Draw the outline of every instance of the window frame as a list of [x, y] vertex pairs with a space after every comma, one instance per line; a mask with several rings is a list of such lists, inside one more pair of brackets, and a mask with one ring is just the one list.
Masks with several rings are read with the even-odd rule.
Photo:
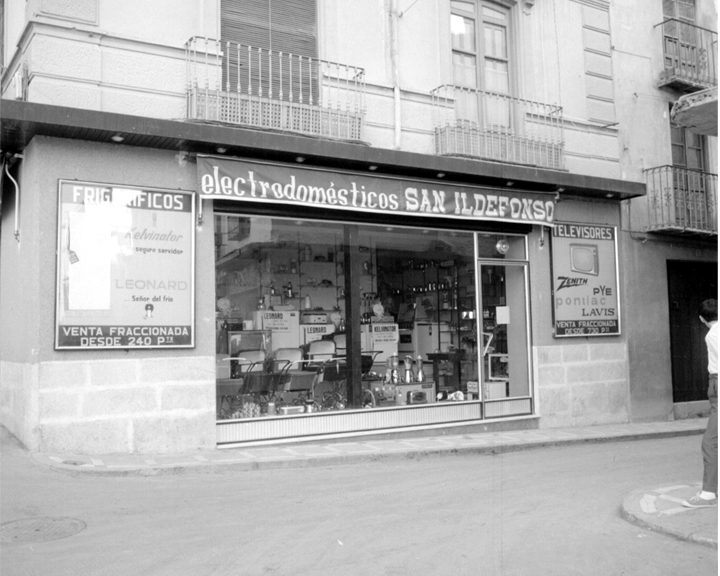
[[[663, 0], [663, 14], [665, 18], [674, 18], [684, 22], [695, 24], [697, 12], [697, 4], [696, 0]], [[688, 6], [692, 6], [692, 18], [688, 18], [680, 9], [681, 4]], [[668, 8], [672, 7], [672, 13], [670, 13]]]
[[[515, 48], [513, 8], [515, 2], [498, 2], [487, 0], [458, 0], [467, 4], [473, 4], [475, 8], [474, 12], [467, 12], [455, 6], [450, 1], [450, 17], [455, 16], [473, 19], [475, 26], [475, 52], [457, 49], [451, 44], [451, 56], [456, 53], [475, 57], [475, 86], [462, 85], [463, 87], [474, 88], [482, 91], [510, 96], [517, 96], [517, 55]], [[487, 56], [485, 49], [485, 23], [497, 27], [505, 27], [505, 57]], [[507, 67], [507, 92], [499, 92], [487, 88], [487, 77], [485, 66], [487, 60], [506, 63]], [[505, 23], [483, 15], [483, 5], [497, 11], [501, 11], [506, 15]], [[453, 84], [460, 85], [455, 78], [453, 63]]]
[[[707, 151], [707, 142], [705, 136], [692, 133], [686, 128], [677, 124], [670, 120], [669, 126], [670, 130], [671, 164], [674, 168], [704, 172], [706, 172], [708, 162]], [[700, 167], [692, 167], [688, 165], [688, 150], [697, 150], [700, 161]], [[682, 148], [683, 163], [676, 162], [674, 150], [681, 148]], [[696, 139], [698, 146], [693, 146], [688, 143], [688, 134], [692, 139]], [[680, 135], [682, 139], [676, 138], [676, 135]]]

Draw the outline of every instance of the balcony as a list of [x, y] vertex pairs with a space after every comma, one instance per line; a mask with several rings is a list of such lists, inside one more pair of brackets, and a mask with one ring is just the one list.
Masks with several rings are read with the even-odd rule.
[[245, 45], [194, 36], [186, 45], [188, 119], [220, 122], [262, 129], [293, 132], [310, 136], [353, 141], [362, 141], [364, 121], [364, 70], [358, 67]]
[[668, 19], [657, 26], [662, 26], [664, 65], [664, 69], [660, 76], [659, 86], [669, 88], [683, 92], [693, 92], [717, 86], [717, 33], [677, 19]]
[[562, 107], [545, 104], [476, 89], [451, 85], [444, 85], [432, 91], [435, 138], [435, 153], [439, 155], [458, 155], [502, 162], [556, 169], [564, 169], [564, 144]]
[[648, 231], [660, 233], [682, 235], [717, 236], [717, 175], [669, 166], [662, 166], [646, 170], [647, 178], [647, 198], [649, 214], [648, 221]]
[[715, 87], [682, 96], [674, 103], [671, 112], [671, 121], [676, 125], [687, 128], [691, 132], [702, 135], [718, 137], [718, 89]]

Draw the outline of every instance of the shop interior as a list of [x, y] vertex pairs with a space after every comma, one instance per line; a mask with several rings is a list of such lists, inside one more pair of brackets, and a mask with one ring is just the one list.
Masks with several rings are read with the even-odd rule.
[[[217, 417], [223, 419], [287, 416], [330, 410], [392, 408], [441, 402], [476, 401], [528, 394], [527, 362], [525, 267], [504, 264], [476, 265], [478, 259], [524, 258], [525, 237], [425, 229], [356, 225], [356, 246], [348, 247], [345, 224], [219, 214], [215, 216]], [[360, 376], [350, 370], [352, 350], [348, 343], [360, 341]], [[359, 308], [359, 322], [349, 322], [351, 307]], [[519, 365], [518, 378], [510, 378], [510, 365]], [[508, 322], [511, 308], [515, 322]]]

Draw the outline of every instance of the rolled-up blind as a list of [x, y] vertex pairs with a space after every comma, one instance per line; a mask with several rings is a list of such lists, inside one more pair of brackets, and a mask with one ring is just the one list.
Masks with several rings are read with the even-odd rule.
[[[223, 70], [224, 82], [235, 88], [240, 74], [241, 91], [246, 91], [248, 86], [255, 86], [254, 93], [260, 88], [266, 96], [271, 86], [277, 98], [280, 86], [279, 69], [283, 70], [286, 93], [291, 81], [296, 92], [310, 93], [310, 77], [313, 84], [317, 83], [317, 72], [316, 65], [301, 74], [297, 73], [297, 60], [293, 60], [293, 79], [289, 78], [291, 67], [288, 60], [288, 54], [306, 58], [317, 58], [316, 0], [221, 0], [221, 39], [224, 47], [228, 41], [233, 47], [226, 56], [226, 65]], [[251, 46], [254, 50], [236, 49], [237, 45]], [[283, 63], [279, 62], [279, 52], [283, 52]], [[272, 50], [272, 56], [265, 51]]]
[[315, 58], [317, 57], [316, 0], [222, 0], [221, 9], [221, 40], [228, 41]]

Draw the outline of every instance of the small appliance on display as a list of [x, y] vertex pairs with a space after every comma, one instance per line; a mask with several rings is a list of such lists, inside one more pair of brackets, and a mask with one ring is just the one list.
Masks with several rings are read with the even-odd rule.
[[428, 402], [427, 395], [425, 391], [407, 391], [406, 405], [421, 404], [427, 404]]
[[414, 382], [410, 383], [400, 382], [397, 385], [396, 405], [400, 406], [404, 405], [423, 404], [436, 402], [436, 394], [435, 383], [430, 380], [425, 382]]
[[328, 314], [323, 311], [304, 311], [301, 315], [301, 324], [328, 324]]

